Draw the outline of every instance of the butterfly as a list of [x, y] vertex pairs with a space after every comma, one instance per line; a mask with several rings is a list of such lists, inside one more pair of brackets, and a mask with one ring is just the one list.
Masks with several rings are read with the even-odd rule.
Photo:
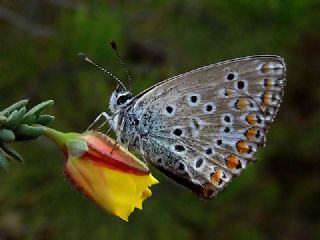
[[[254, 154], [265, 145], [267, 132], [277, 113], [282, 99], [285, 83], [286, 66], [283, 57], [271, 55], [263, 55], [238, 58], [210, 65], [170, 78], [152, 86], [139, 94], [135, 96], [115, 77], [119, 83], [118, 88], [111, 94], [110, 103], [111, 116], [106, 112], [101, 113], [96, 120], [103, 116], [115, 132], [119, 143], [130, 149], [134, 149], [140, 152], [145, 161], [153, 165], [163, 173], [176, 182], [191, 190], [203, 199], [208, 199], [213, 197], [229, 183], [233, 177], [238, 175], [246, 168], [248, 164], [255, 161]], [[84, 57], [88, 61], [95, 65], [90, 58]], [[110, 72], [106, 73], [113, 76]]]

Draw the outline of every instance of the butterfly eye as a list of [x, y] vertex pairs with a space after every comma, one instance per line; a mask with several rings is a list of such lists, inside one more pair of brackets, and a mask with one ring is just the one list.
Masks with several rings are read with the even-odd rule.
[[126, 101], [127, 103], [127, 100], [131, 98], [131, 95], [129, 94], [125, 95], [123, 95], [118, 98], [117, 101], [117, 105], [121, 105], [125, 103]]

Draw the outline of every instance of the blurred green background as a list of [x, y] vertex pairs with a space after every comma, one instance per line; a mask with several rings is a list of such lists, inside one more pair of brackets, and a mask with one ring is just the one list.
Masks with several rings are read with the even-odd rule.
[[214, 199], [210, 201], [201, 201], [190, 192], [177, 186], [153, 169], [161, 183], [153, 188], [153, 197], [145, 202], [143, 212], [135, 211], [128, 223], [105, 213], [78, 193], [66, 182], [62, 171], [64, 158], [56, 146], [42, 138], [36, 141], [15, 145], [26, 160], [24, 165], [12, 161], [9, 174], [0, 173], [0, 239], [157, 239], [320, 239], [320, 34], [320, 4], [319, 0], [215, 1], [179, 1], [175, 0], [151, 1], [110, 1], [32, 0], [27, 1], [0, 0], [0, 105], [1, 109], [21, 99], [30, 98], [30, 106], [48, 99], [56, 100], [50, 112], [56, 119], [52, 126], [63, 131], [84, 131], [99, 112], [107, 109], [110, 94], [117, 84], [80, 59], [77, 52], [84, 52], [124, 79], [123, 69], [108, 43], [114, 39], [134, 78], [133, 90], [135, 94], [168, 77], [206, 65], [231, 58], [259, 54], [275, 54], [283, 56], [287, 63], [287, 84], [284, 100], [277, 118], [269, 131], [267, 147], [259, 152], [257, 163], [249, 166], [247, 170]]

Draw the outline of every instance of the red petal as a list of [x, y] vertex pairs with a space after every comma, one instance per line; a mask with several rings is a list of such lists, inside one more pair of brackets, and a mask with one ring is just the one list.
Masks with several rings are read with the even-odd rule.
[[105, 166], [109, 168], [137, 175], [149, 175], [150, 171], [145, 164], [141, 162], [127, 150], [122, 147], [115, 145], [114, 141], [110, 138], [100, 133], [91, 131], [84, 134], [82, 138], [87, 142], [89, 149], [81, 158], [89, 160], [99, 165]]

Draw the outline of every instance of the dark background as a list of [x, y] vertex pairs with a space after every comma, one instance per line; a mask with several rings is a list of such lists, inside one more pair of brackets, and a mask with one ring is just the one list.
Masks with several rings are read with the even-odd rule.
[[144, 210], [134, 212], [128, 223], [105, 213], [74, 190], [66, 181], [62, 172], [64, 157], [54, 145], [42, 138], [35, 142], [22, 143], [15, 145], [26, 160], [24, 165], [12, 162], [8, 174], [0, 173], [0, 239], [196, 239], [320, 239], [320, 29], [320, 4], [317, 0], [213, 1], [110, 1], [30, 0], [26, 1], [2, 0], [0, 4], [0, 108], [5, 107], [20, 99], [29, 98], [31, 106], [44, 100], [53, 99], [56, 105], [49, 112], [57, 117], [52, 127], [65, 131], [83, 131], [100, 111], [107, 110], [110, 93], [117, 86], [114, 80], [105, 78], [103, 74], [84, 62], [76, 54], [83, 51], [116, 74], [125, 79], [120, 63], [109, 45], [110, 40], [117, 41], [120, 52], [128, 66], [134, 79], [133, 90], [135, 94], [168, 77], [206, 65], [231, 58], [259, 54], [275, 54], [283, 56], [287, 63], [287, 84], [283, 103], [277, 118], [268, 134], [268, 146], [257, 154], [258, 162], [250, 166], [212, 201], [202, 201], [188, 191], [177, 186], [153, 169], [154, 173], [162, 182], [153, 188], [153, 197], [144, 203]]

